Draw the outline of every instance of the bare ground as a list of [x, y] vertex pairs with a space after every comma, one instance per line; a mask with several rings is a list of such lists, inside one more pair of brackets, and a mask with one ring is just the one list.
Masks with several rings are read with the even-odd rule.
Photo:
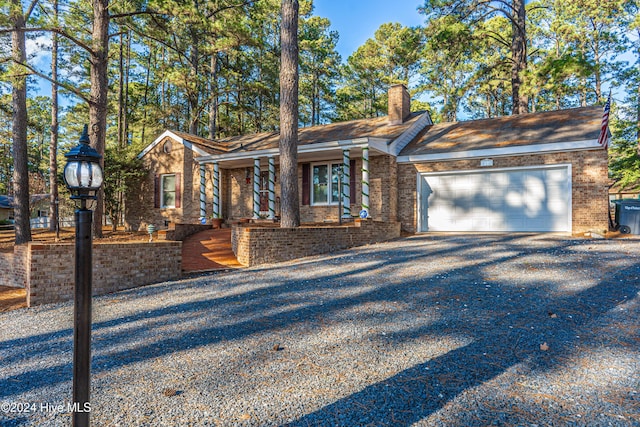
[[[58, 240], [55, 233], [46, 229], [32, 229], [32, 241], [36, 242], [53, 243], [72, 243], [75, 238], [75, 227], [63, 227], [60, 231]], [[95, 240], [99, 242], [132, 241], [143, 241], [148, 239], [148, 234], [145, 232], [127, 232], [120, 228], [116, 231], [112, 231], [111, 227], [105, 227], [103, 230], [103, 237]], [[0, 252], [12, 252], [15, 241], [15, 234], [14, 230], [2, 230], [0, 233]]]

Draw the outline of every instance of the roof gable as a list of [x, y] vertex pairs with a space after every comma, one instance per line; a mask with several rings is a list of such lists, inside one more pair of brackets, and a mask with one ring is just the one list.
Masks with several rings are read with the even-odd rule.
[[225, 151], [223, 147], [218, 147], [216, 143], [213, 141], [198, 137], [190, 134], [177, 131], [166, 130], [151, 143], [140, 152], [137, 157], [142, 158], [151, 151], [159, 144], [167, 138], [170, 138], [187, 148], [202, 156], [218, 153], [221, 153]]

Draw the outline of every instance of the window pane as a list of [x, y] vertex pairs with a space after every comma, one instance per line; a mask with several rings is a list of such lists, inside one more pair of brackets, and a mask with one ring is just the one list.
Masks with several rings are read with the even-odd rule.
[[175, 192], [166, 192], [166, 190], [163, 194], [163, 207], [175, 207]]
[[331, 203], [338, 203], [339, 201], [339, 184], [338, 186], [339, 176], [338, 171], [341, 165], [339, 164], [332, 164], [332, 176], [331, 199]]
[[328, 189], [328, 170], [327, 165], [314, 165], [313, 168], [313, 203], [327, 203]]
[[175, 207], [175, 175], [166, 175], [162, 177], [162, 207]]
[[163, 178], [163, 189], [166, 191], [175, 191], [175, 175], [165, 175], [161, 178]]

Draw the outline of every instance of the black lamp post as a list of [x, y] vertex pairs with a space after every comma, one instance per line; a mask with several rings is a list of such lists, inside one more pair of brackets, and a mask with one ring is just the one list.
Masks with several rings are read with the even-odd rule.
[[73, 394], [73, 427], [89, 427], [90, 401], [91, 326], [92, 268], [92, 223], [93, 211], [87, 208], [87, 200], [96, 200], [98, 191], [102, 185], [103, 177], [102, 169], [99, 162], [102, 156], [93, 148], [89, 146], [89, 139], [86, 124], [78, 145], [65, 154], [67, 161], [64, 171], [64, 177], [65, 183], [71, 193], [71, 200], [80, 200], [80, 206], [75, 212], [76, 233], [75, 240], [75, 280], [74, 335]]

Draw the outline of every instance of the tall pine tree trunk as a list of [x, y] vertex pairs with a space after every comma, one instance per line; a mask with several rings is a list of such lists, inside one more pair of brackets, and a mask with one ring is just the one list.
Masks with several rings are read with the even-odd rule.
[[27, 143], [27, 89], [26, 84], [27, 76], [25, 68], [21, 64], [26, 63], [25, 31], [24, 33], [25, 21], [20, 0], [12, 0], [10, 16], [14, 31], [11, 33], [13, 66], [12, 79], [12, 104], [13, 114], [12, 119], [13, 153], [14, 208], [15, 226], [15, 244], [22, 244], [31, 241], [30, 216], [30, 204]]
[[[49, 226], [49, 231], [56, 231], [56, 237], [58, 237], [59, 228], [58, 211], [58, 196], [57, 173], [57, 156], [58, 134], [59, 125], [58, 120], [58, 88], [56, 84], [52, 82], [51, 103], [51, 124], [50, 139], [49, 162], [49, 185], [50, 189]], [[58, 38], [56, 33], [52, 33], [52, 40], [51, 60], [52, 80], [57, 82], [58, 52]], [[58, 0], [53, 0], [54, 16], [54, 20], [58, 26]]]
[[280, 139], [279, 143], [280, 159], [281, 199], [281, 227], [298, 227], [300, 223], [299, 196], [298, 191], [297, 162], [298, 122], [298, 15], [299, 6], [297, 0], [282, 0], [281, 7], [282, 20], [281, 29], [280, 97]]
[[143, 99], [143, 116], [141, 134], [141, 139], [142, 145], [144, 145], [145, 139], [145, 131], [147, 119], [147, 111], [148, 97], [150, 76], [152, 60], [152, 57], [156, 57], [151, 43], [149, 45], [149, 56], [147, 64], [146, 74], [145, 79], [145, 83]]
[[128, 110], [129, 102], [128, 104], [129, 86], [129, 77], [131, 66], [131, 32], [127, 31], [127, 37], [125, 71], [124, 96], [124, 124], [123, 128], [124, 136], [124, 142], [125, 146], [128, 146], [130, 142], [128, 138], [129, 136], [129, 121]]
[[312, 86], [311, 109], [311, 126], [314, 126], [320, 123], [316, 119], [317, 111], [316, 107], [318, 103], [319, 105], [318, 99], [319, 95], [318, 94], [318, 78], [315, 72], [312, 77]]
[[209, 139], [214, 140], [216, 137], [217, 129], [218, 107], [218, 97], [217, 66], [218, 52], [213, 52], [211, 57], [210, 68], [210, 96], [209, 119]]
[[636, 99], [636, 128], [637, 148], [637, 152], [640, 157], [640, 85], [638, 85]]
[[[637, 152], [640, 157], [640, 84], [638, 84], [636, 98], [636, 124]], [[638, 44], [637, 53], [638, 60], [640, 60], [640, 44]], [[638, 38], [640, 41], [640, 28], [638, 28], [637, 33]]]
[[[92, 36], [92, 50], [90, 58], [90, 80], [91, 84], [89, 113], [90, 127], [90, 143], [103, 158], [100, 163], [104, 171], [104, 159], [106, 136], [108, 81], [108, 52], [109, 0], [92, 0], [92, 4], [94, 16]], [[102, 221], [104, 213], [104, 191], [100, 190], [95, 206], [93, 224], [94, 237], [102, 237]]]
[[522, 75], [527, 67], [526, 25], [526, 12], [524, 0], [513, 0], [512, 6], [514, 10], [512, 24], [512, 66], [511, 71], [512, 93], [513, 114], [522, 114], [528, 112], [528, 99], [527, 95], [521, 93]]
[[[190, 62], [191, 68], [191, 73], [192, 85], [187, 85], [186, 89], [189, 102], [189, 111], [190, 116], [189, 134], [198, 135], [199, 129], [199, 86], [197, 83], [199, 76], [199, 63], [200, 59], [199, 42], [199, 35], [194, 26], [191, 31], [191, 37], [192, 41]], [[199, 2], [196, 0], [195, 5], [196, 11], [199, 7]]]

